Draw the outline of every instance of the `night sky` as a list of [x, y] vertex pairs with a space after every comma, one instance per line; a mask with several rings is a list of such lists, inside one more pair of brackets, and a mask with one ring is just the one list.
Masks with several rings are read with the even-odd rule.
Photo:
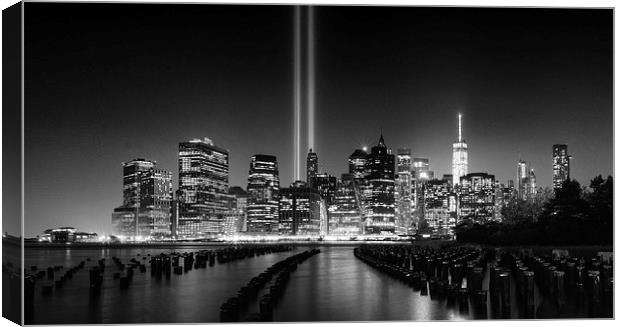
[[[25, 3], [25, 76], [26, 236], [33, 236], [50, 227], [72, 226], [84, 231], [111, 232], [111, 210], [122, 203], [122, 162], [141, 157], [158, 161], [159, 168], [172, 171], [176, 190], [178, 142], [206, 136], [230, 152], [230, 184], [246, 187], [250, 155], [260, 153], [277, 155], [282, 186], [293, 181], [293, 6], [106, 4], [61, 4]], [[571, 175], [584, 185], [597, 174], [613, 175], [613, 69], [612, 10], [359, 7], [317, 7], [316, 12], [316, 150], [321, 170], [337, 176], [347, 171], [347, 158], [355, 148], [376, 145], [381, 128], [389, 148], [410, 147], [414, 156], [429, 157], [436, 176], [451, 172], [451, 146], [457, 135], [457, 113], [463, 113], [464, 137], [469, 146], [469, 172], [489, 172], [502, 182], [515, 178], [517, 161], [521, 158], [532, 163], [540, 186], [551, 186], [551, 152], [553, 143], [566, 143], [572, 156]]]

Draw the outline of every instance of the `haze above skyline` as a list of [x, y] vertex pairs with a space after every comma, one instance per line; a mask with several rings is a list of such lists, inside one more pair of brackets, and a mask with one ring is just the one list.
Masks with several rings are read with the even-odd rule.
[[[178, 142], [207, 137], [230, 152], [230, 185], [246, 187], [250, 155], [261, 153], [277, 155], [282, 187], [293, 182], [293, 6], [25, 3], [25, 76], [26, 236], [33, 236], [47, 228], [70, 225], [85, 231], [110, 232], [111, 211], [122, 199], [122, 162], [141, 157], [157, 161], [159, 168], [172, 171], [176, 190]], [[347, 157], [357, 148], [377, 145], [381, 128], [387, 145], [395, 152], [402, 147], [411, 148], [413, 157], [428, 157], [436, 177], [451, 173], [452, 142], [457, 138], [457, 113], [463, 113], [463, 137], [469, 145], [469, 172], [489, 172], [503, 183], [515, 177], [519, 158], [532, 163], [539, 186], [550, 186], [552, 144], [567, 143], [571, 161], [571, 176], [586, 186], [595, 175], [613, 175], [613, 86], [612, 10], [358, 7], [318, 6], [315, 10], [316, 99], [315, 150], [319, 157], [319, 170], [337, 176], [347, 171]], [[306, 149], [302, 149], [304, 168]]]

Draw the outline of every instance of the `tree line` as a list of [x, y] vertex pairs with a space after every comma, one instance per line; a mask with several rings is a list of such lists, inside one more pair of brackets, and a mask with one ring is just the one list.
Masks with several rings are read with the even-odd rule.
[[465, 221], [457, 226], [455, 230], [457, 241], [462, 242], [496, 245], [613, 245], [613, 177], [604, 178], [600, 175], [591, 180], [589, 187], [583, 187], [575, 180], [567, 180], [551, 194], [538, 198], [543, 200], [526, 201], [513, 198], [502, 210], [503, 221], [484, 224], [477, 224]]

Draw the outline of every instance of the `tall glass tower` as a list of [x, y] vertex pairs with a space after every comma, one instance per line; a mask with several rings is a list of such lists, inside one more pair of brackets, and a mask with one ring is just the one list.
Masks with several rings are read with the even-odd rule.
[[383, 135], [381, 135], [378, 145], [372, 148], [367, 162], [368, 168], [368, 174], [366, 180], [368, 181], [369, 193], [365, 199], [367, 212], [366, 219], [366, 232], [372, 234], [391, 233], [395, 233], [395, 200], [394, 196], [395, 188], [395, 175], [394, 171], [395, 163], [395, 158], [384, 142]]
[[356, 235], [361, 234], [362, 212], [359, 197], [356, 195], [354, 182], [351, 174], [342, 174], [342, 178], [338, 181], [332, 204], [329, 210], [330, 221], [329, 232], [332, 235]]
[[277, 234], [279, 217], [278, 209], [279, 205], [279, 175], [277, 161], [275, 156], [269, 155], [258, 154], [251, 157], [247, 191], [248, 195], [247, 204], [247, 232], [254, 234]]
[[321, 224], [320, 219], [320, 210], [321, 198], [318, 190], [308, 187], [306, 183], [298, 181], [294, 183], [288, 188], [284, 188], [280, 189], [279, 225], [279, 232], [283, 235], [296, 235], [319, 236]]
[[410, 228], [412, 224], [412, 189], [413, 185], [412, 183], [411, 164], [412, 166], [411, 150], [407, 148], [402, 148], [397, 150], [397, 178], [396, 182], [397, 220], [397, 227], [399, 233], [406, 233], [408, 228]]
[[460, 184], [460, 177], [467, 175], [468, 171], [468, 164], [467, 143], [462, 138], [462, 116], [460, 113], [458, 116], [458, 140], [453, 143], [452, 173], [453, 185]]
[[567, 154], [567, 144], [553, 144], [553, 186], [554, 190], [560, 189], [562, 184], [565, 180], [570, 179], [570, 159], [573, 157]]
[[306, 181], [309, 187], [316, 187], [312, 184], [314, 183], [313, 179], [318, 173], [318, 157], [316, 153], [311, 149], [310, 149], [308, 154], [307, 157], [307, 163], [306, 167], [307, 171]]
[[517, 171], [517, 192], [520, 199], [525, 200], [527, 199], [527, 190], [529, 182], [528, 181], [528, 173], [527, 164], [524, 160], [519, 160], [517, 166], [518, 170]]
[[228, 150], [215, 146], [209, 138], [203, 138], [179, 143], [178, 163], [179, 167], [178, 216], [177, 235], [184, 237], [193, 237], [212, 236], [223, 232], [224, 220], [224, 215], [227, 211], [230, 197], [228, 193], [229, 169], [229, 157]]
[[356, 149], [348, 158], [349, 169], [349, 173], [355, 182], [359, 183], [365, 179], [368, 174], [368, 169], [367, 171], [368, 163], [368, 154], [365, 150], [361, 149]]
[[170, 235], [171, 227], [172, 173], [163, 170], [155, 169], [156, 162], [144, 159], [135, 159], [128, 162], [123, 163], [123, 205], [114, 209], [112, 216], [112, 221], [114, 232], [119, 235], [129, 237], [150, 237]]

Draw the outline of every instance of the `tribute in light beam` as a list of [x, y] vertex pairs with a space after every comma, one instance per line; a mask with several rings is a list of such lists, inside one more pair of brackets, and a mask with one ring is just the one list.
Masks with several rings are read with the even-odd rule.
[[[293, 174], [294, 180], [300, 180], [303, 169], [302, 165], [301, 154], [302, 149], [307, 150], [315, 147], [315, 64], [314, 29], [314, 8], [310, 6], [295, 6], [294, 13], [294, 141], [294, 161]], [[302, 119], [307, 119], [305, 126], [306, 143], [302, 139]]]
[[308, 148], [315, 148], [314, 141], [315, 106], [315, 80], [314, 35], [314, 7], [310, 6], [308, 9], [306, 51], [307, 49], [307, 103], [308, 125]]
[[294, 180], [300, 180], [300, 164], [301, 120], [301, 85], [300, 81], [301, 75], [301, 35], [300, 6], [295, 6], [294, 13], [294, 139], [293, 141], [294, 145], [293, 176]]

